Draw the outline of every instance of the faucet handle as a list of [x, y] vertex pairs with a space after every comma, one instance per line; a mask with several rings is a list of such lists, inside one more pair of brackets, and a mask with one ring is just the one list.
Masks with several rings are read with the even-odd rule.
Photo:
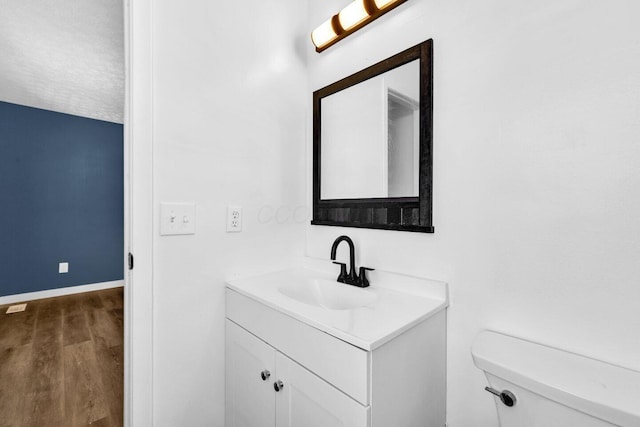
[[376, 269], [365, 267], [360, 267], [359, 269], [358, 282], [358, 286], [363, 287], [367, 287], [369, 286], [369, 282], [366, 276], [366, 271], [373, 271]]
[[346, 267], [346, 263], [341, 263], [333, 260], [333, 264], [339, 265], [341, 266], [339, 275], [337, 279], [337, 281], [342, 283], [346, 283], [347, 275]]

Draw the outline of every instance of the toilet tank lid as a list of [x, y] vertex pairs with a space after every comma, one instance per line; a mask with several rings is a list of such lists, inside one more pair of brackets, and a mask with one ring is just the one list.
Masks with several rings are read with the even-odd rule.
[[480, 369], [554, 401], [612, 423], [622, 426], [640, 426], [640, 372], [617, 366], [583, 356], [491, 331], [483, 331], [477, 337], [472, 345], [471, 351], [475, 365]]

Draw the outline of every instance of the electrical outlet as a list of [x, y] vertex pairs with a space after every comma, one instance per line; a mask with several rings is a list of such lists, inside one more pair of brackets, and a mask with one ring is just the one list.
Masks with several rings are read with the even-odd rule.
[[242, 208], [238, 206], [228, 206], [227, 211], [227, 227], [226, 232], [238, 232], [242, 231]]
[[59, 264], [59, 274], [68, 273], [69, 269], [69, 263], [67, 262], [62, 262], [60, 263]]

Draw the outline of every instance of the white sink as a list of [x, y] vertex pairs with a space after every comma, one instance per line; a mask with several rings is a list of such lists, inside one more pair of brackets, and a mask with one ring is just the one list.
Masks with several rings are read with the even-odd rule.
[[324, 279], [308, 279], [301, 283], [292, 283], [286, 284], [278, 288], [279, 292], [284, 295], [297, 301], [313, 306], [321, 307], [333, 310], [347, 310], [366, 306], [378, 302], [379, 296], [375, 293], [365, 289], [346, 284]]
[[[241, 294], [268, 307], [362, 349], [369, 351], [380, 346], [429, 317], [433, 316], [446, 308], [448, 304], [447, 283], [382, 271], [378, 269], [370, 272], [369, 279], [371, 285], [365, 289], [337, 282], [335, 266], [328, 261], [307, 259], [304, 266], [231, 281], [227, 283], [229, 296]], [[236, 300], [228, 296], [228, 304]], [[252, 312], [247, 314], [253, 316], [258, 314]]]

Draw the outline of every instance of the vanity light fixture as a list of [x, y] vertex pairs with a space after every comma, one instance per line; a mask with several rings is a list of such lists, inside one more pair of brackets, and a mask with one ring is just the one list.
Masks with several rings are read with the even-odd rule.
[[405, 2], [407, 0], [355, 0], [337, 14], [333, 16], [315, 29], [311, 34], [312, 42], [316, 46], [316, 52], [321, 52], [394, 8]]

